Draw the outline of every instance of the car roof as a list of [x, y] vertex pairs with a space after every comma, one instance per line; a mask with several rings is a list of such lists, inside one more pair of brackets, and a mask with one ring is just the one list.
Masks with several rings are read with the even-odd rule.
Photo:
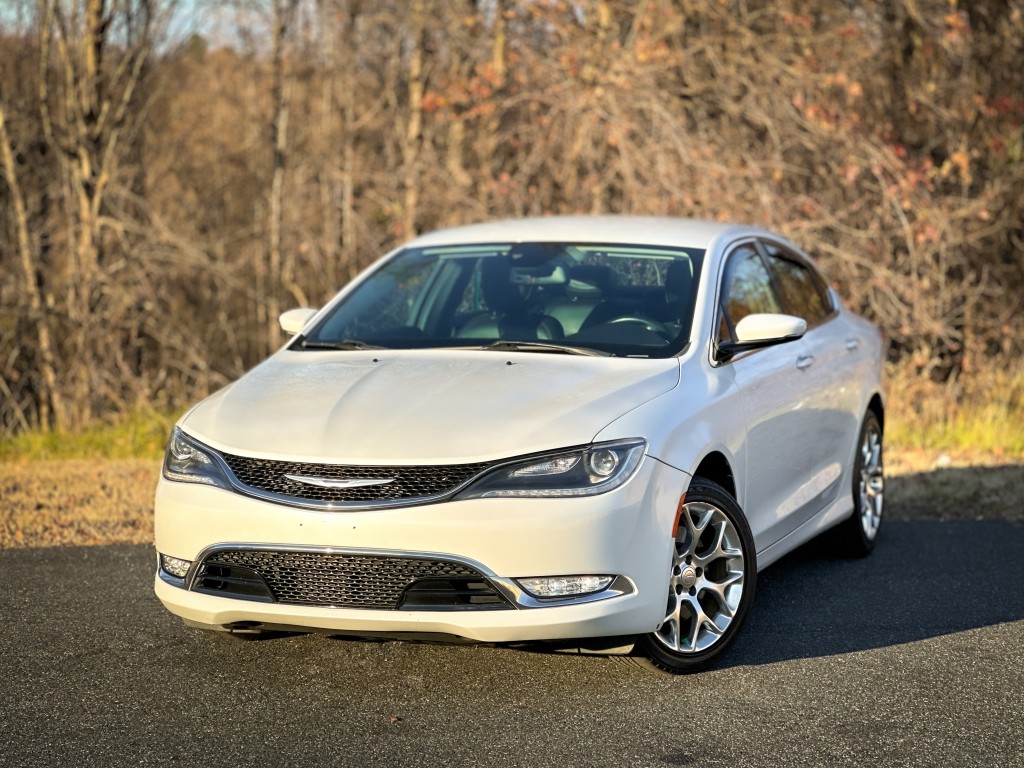
[[519, 242], [559, 242], [568, 241], [617, 244], [658, 245], [707, 249], [719, 237], [770, 233], [750, 227], [733, 224], [672, 217], [616, 216], [550, 216], [488, 222], [440, 230], [423, 235], [408, 243], [406, 247], [422, 247], [482, 243]]

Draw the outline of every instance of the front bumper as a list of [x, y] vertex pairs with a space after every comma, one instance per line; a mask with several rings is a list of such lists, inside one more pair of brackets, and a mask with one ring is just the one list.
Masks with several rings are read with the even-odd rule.
[[616, 574], [630, 589], [609, 590], [609, 594], [550, 602], [512, 601], [512, 610], [376, 610], [258, 602], [191, 591], [158, 573], [155, 580], [156, 594], [169, 611], [192, 623], [215, 627], [247, 623], [354, 634], [444, 634], [490, 643], [629, 635], [653, 631], [664, 617], [667, 579], [672, 546], [672, 529], [680, 495], [688, 484], [688, 475], [647, 456], [634, 476], [621, 487], [599, 496], [576, 498], [479, 499], [373, 511], [331, 512], [285, 507], [211, 487], [161, 481], [157, 488], [155, 541], [158, 552], [194, 562], [208, 548], [224, 545], [341, 552], [378, 552], [412, 557], [435, 556], [471, 563], [505, 593], [515, 578], [580, 574]]

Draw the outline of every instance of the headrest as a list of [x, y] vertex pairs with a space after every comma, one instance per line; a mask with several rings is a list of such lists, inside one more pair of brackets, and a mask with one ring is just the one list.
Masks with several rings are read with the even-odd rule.
[[511, 282], [511, 269], [507, 258], [490, 258], [483, 262], [481, 269], [481, 290], [489, 309], [498, 312], [507, 313], [515, 310], [522, 306], [523, 298], [519, 288]]
[[692, 263], [687, 259], [674, 260], [669, 266], [666, 275], [665, 290], [667, 298], [671, 302], [689, 298], [692, 287]]
[[569, 281], [566, 287], [566, 295], [575, 298], [599, 298], [610, 291], [616, 281], [616, 275], [611, 268], [599, 265], [578, 265], [571, 268]]

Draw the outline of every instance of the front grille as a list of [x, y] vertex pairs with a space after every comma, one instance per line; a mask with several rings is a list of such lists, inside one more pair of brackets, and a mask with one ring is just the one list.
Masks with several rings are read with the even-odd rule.
[[[197, 591], [253, 600], [265, 600], [294, 605], [382, 610], [395, 610], [405, 607], [424, 610], [452, 608], [510, 608], [479, 571], [462, 563], [439, 559], [344, 553], [233, 549], [214, 552], [203, 561], [193, 587]], [[408, 595], [410, 604], [403, 605]]]
[[[222, 457], [239, 482], [254, 490], [292, 497], [298, 500], [325, 503], [393, 502], [446, 495], [452, 493], [472, 478], [491, 466], [490, 462], [466, 464], [430, 466], [358, 466], [282, 461], [245, 457], [223, 453]], [[333, 488], [316, 486], [290, 479], [287, 475], [338, 480], [390, 480], [386, 484], [349, 488]]]

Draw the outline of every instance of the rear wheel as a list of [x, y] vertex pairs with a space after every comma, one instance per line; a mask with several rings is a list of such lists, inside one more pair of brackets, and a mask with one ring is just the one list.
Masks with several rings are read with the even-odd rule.
[[868, 411], [862, 425], [854, 466], [852, 485], [854, 512], [849, 519], [837, 527], [837, 533], [845, 549], [854, 556], [865, 556], [871, 552], [875, 545], [882, 519], [884, 500], [883, 432], [875, 412]]
[[677, 527], [674, 551], [668, 575], [665, 617], [655, 631], [637, 639], [636, 651], [644, 655], [636, 658], [642, 665], [675, 674], [700, 671], [711, 665], [733, 640], [745, 618], [753, 599], [756, 576], [756, 559], [753, 541], [748, 524], [736, 501], [720, 485], [697, 477], [691, 484], [686, 494]]

